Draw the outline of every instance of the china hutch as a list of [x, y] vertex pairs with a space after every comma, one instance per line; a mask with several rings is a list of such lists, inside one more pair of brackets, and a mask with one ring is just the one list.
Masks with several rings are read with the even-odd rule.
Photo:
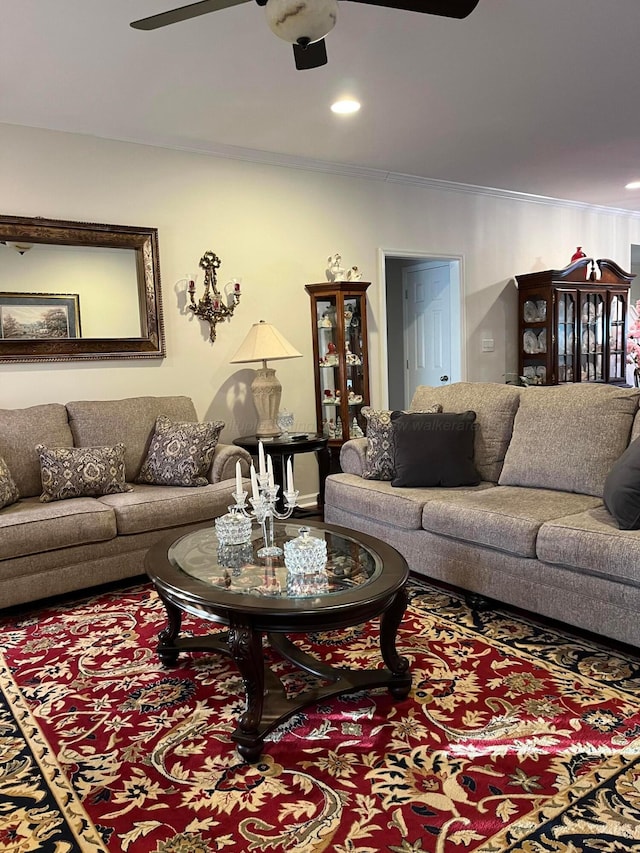
[[339, 470], [339, 454], [342, 444], [350, 438], [364, 436], [366, 423], [361, 411], [363, 407], [369, 405], [369, 371], [367, 337], [366, 291], [371, 283], [359, 281], [335, 281], [304, 286], [311, 298], [311, 313], [316, 404], [317, 430], [328, 438], [332, 461], [332, 470]]
[[635, 275], [625, 272], [612, 260], [582, 258], [563, 269], [543, 271], [516, 276], [518, 291], [518, 321], [519, 375], [527, 384], [546, 385], [574, 382], [593, 382], [626, 385], [626, 324], [630, 284]]

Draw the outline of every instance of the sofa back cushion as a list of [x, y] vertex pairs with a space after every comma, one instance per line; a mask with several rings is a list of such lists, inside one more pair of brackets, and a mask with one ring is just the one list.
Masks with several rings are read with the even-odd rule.
[[21, 497], [30, 497], [38, 495], [42, 492], [40, 461], [36, 448], [39, 443], [55, 447], [73, 447], [73, 436], [69, 425], [65, 405], [53, 403], [19, 409], [0, 409], [0, 455], [4, 460], [12, 476]]
[[[113, 446], [121, 442], [125, 447], [125, 462], [126, 480], [131, 482], [136, 480], [146, 456], [155, 428], [157, 418], [161, 415], [176, 421], [197, 421], [197, 415], [191, 398], [184, 396], [168, 396], [164, 397], [138, 397], [105, 401], [76, 401], [68, 403], [66, 407], [75, 447]], [[41, 442], [52, 446], [51, 441]]]
[[576, 383], [551, 387], [533, 387], [522, 389], [520, 406], [516, 415], [512, 437], [499, 481], [500, 485], [539, 487], [602, 497], [606, 478], [612, 466], [628, 445], [640, 393], [637, 389], [618, 388], [614, 386]]
[[474, 436], [475, 452], [474, 463], [483, 481], [497, 482], [500, 474], [512, 431], [515, 414], [518, 408], [521, 388], [495, 383], [482, 383], [461, 382], [437, 387], [420, 386], [416, 389], [410, 407], [410, 411], [423, 411], [431, 405], [440, 404], [443, 412], [461, 413], [470, 410], [476, 412], [476, 424]]

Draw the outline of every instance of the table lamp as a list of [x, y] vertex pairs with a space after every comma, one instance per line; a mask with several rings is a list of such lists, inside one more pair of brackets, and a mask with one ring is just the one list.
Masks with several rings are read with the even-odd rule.
[[229, 363], [241, 363], [262, 361], [262, 367], [257, 369], [251, 388], [259, 420], [255, 433], [259, 438], [277, 437], [282, 432], [277, 423], [282, 387], [275, 374], [275, 369], [267, 367], [267, 360], [275, 360], [301, 357], [301, 355], [272, 325], [263, 320], [253, 325], [242, 344]]

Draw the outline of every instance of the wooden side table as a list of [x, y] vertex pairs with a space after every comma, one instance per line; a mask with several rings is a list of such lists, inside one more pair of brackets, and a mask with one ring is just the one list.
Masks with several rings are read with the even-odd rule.
[[[271, 455], [273, 462], [275, 484], [280, 487], [276, 508], [280, 511], [284, 510], [284, 504], [283, 493], [286, 481], [286, 467], [287, 461], [293, 458], [296, 454], [315, 452], [318, 465], [319, 480], [318, 509], [322, 511], [324, 504], [325, 481], [330, 469], [330, 454], [328, 444], [328, 439], [320, 434], [311, 434], [299, 439], [276, 437], [262, 440], [265, 453]], [[232, 443], [244, 449], [252, 455], [257, 457], [260, 440], [256, 435], [239, 437]], [[300, 517], [304, 515], [304, 511], [297, 508], [294, 512], [294, 517]]]

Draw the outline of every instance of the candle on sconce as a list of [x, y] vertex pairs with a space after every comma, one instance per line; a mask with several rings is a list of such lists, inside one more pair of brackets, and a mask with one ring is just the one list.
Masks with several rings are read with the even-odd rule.
[[273, 467], [271, 455], [267, 455], [266, 459], [267, 463], [267, 467], [268, 485], [270, 489], [274, 489], [274, 480]]
[[250, 473], [252, 489], [252, 496], [253, 500], [257, 501], [260, 495], [257, 477], [254, 465], [251, 465]]
[[286, 476], [287, 492], [293, 493], [294, 489], [293, 470], [292, 461], [291, 456], [287, 461], [286, 472]]
[[242, 485], [242, 481], [241, 464], [239, 460], [236, 463], [236, 494], [241, 495], [243, 491]]
[[261, 440], [258, 444], [259, 460], [259, 473], [261, 478], [265, 476], [267, 472], [265, 465], [265, 455], [263, 443]]

